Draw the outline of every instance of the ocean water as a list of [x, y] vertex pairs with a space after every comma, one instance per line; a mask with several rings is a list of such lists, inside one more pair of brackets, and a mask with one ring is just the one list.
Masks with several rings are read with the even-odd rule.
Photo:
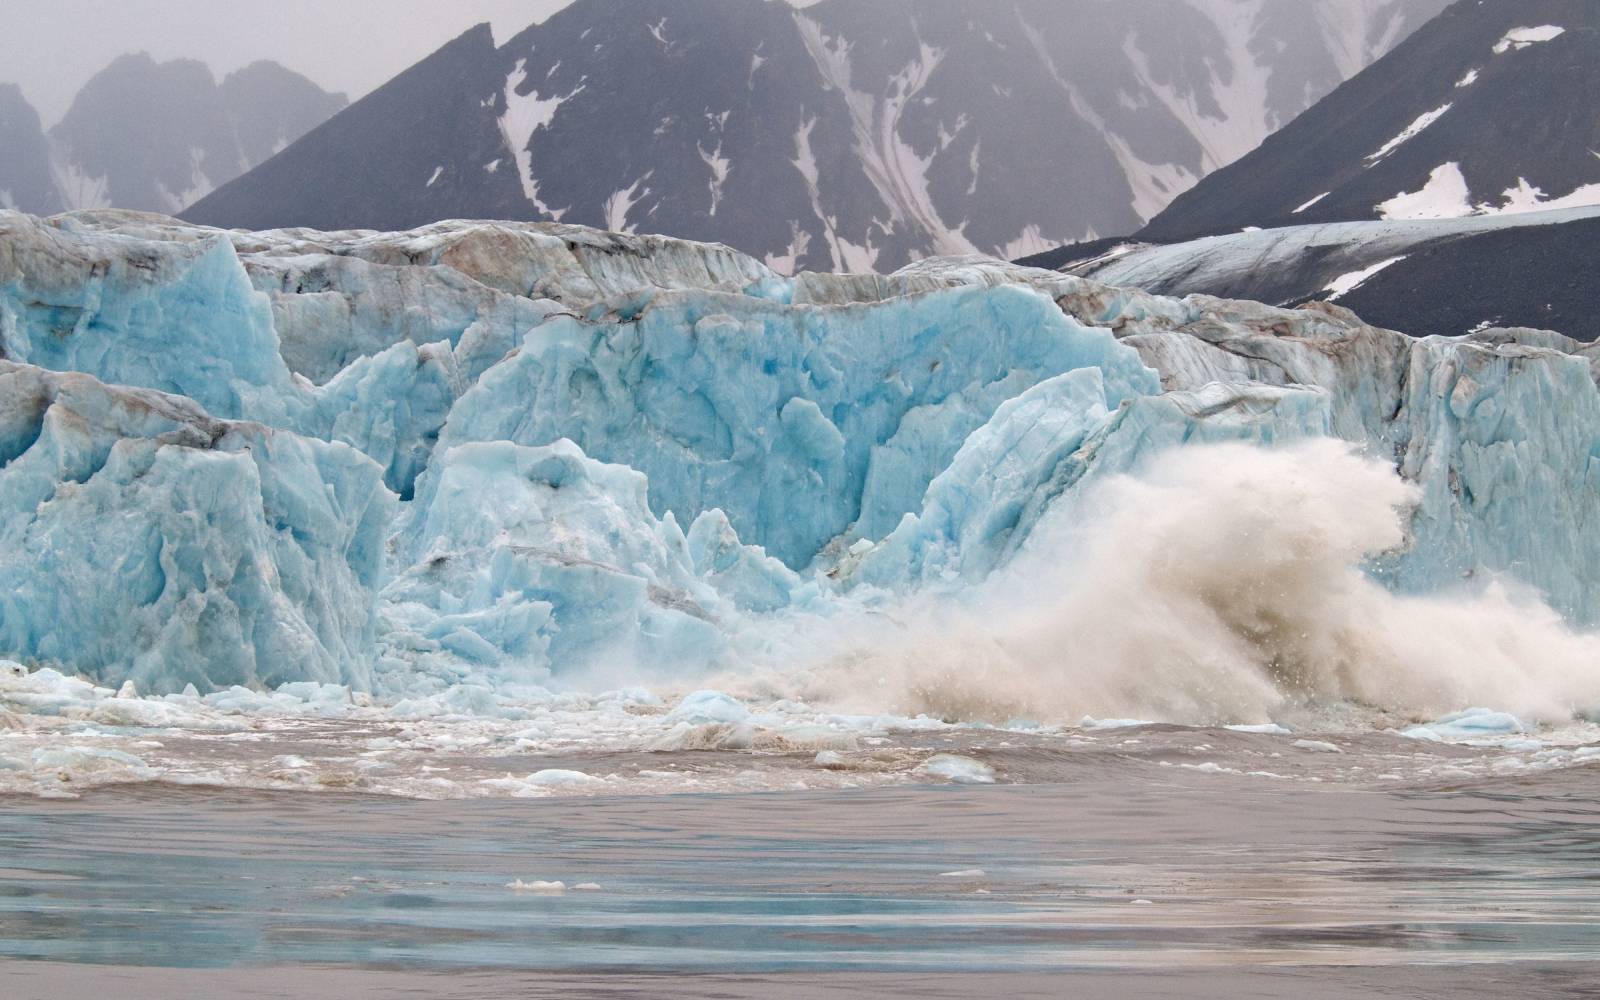
[[[973, 984], [1015, 979], [1018, 993], [1118, 973], [1148, 977], [1149, 990], [1285, 989], [1291, 976], [1331, 966], [1307, 995], [1366, 996], [1368, 988], [1443, 989], [1442, 972], [1469, 963], [1495, 973], [1453, 983], [1451, 996], [1565, 988], [1589, 973], [1600, 948], [1600, 822], [1590, 725], [1530, 733], [1384, 732], [1370, 715], [1294, 732], [1107, 723], [1009, 729], [884, 720], [821, 752], [811, 747], [521, 748], [486, 720], [388, 722], [251, 714], [237, 732], [72, 733], [105, 755], [142, 753], [142, 775], [62, 763], [53, 788], [8, 796], [0, 820], [0, 980], [10, 996], [84, 995], [94, 982], [133, 997], [171, 990], [353, 996], [348, 985], [448, 996], [440, 976], [473, 975], [485, 995], [600, 995], [605, 985], [649, 994], [799, 996], [835, 977], [838, 995], [972, 995]], [[24, 730], [0, 736], [6, 755], [52, 737]]]
[[376, 694], [319, 682], [156, 695], [0, 661], [0, 996], [618, 995], [1049, 995], [1071, 981], [1091, 995], [1485, 996], [1571, 994], [1600, 970], [1600, 807], [1592, 791], [1600, 759], [1600, 637], [1577, 629], [1508, 579], [1449, 593], [1407, 594], [1380, 585], [1383, 557], [1405, 543], [1410, 487], [1339, 443], [1316, 442], [1275, 451], [1222, 446], [1178, 452], [1148, 474], [1105, 483], [1090, 518], [1048, 517], [1011, 561], [982, 580], [759, 619], [761, 646], [741, 667], [686, 675], [637, 660], [563, 677], [403, 672]]

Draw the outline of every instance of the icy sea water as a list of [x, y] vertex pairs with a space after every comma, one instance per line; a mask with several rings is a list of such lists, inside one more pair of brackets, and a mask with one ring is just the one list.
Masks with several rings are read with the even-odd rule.
[[[1338, 778], [1394, 755], [1394, 738], [1341, 739], [1346, 753], [1287, 752], [1282, 780], [1160, 764], [1203, 737], [1220, 769], [1262, 737], [1150, 726], [1123, 737], [1147, 748], [1075, 754], [1035, 745], [983, 752], [1000, 773], [1028, 783], [988, 785], [905, 784], [852, 790], [421, 801], [349, 794], [179, 788], [155, 783], [102, 788], [73, 801], [10, 797], [0, 814], [0, 996], [568, 996], [1057, 995], [1069, 983], [1094, 996], [1586, 996], [1600, 983], [1600, 809], [1590, 765], [1511, 775], [1470, 775], [1483, 750], [1423, 747], [1464, 765], [1452, 779], [1365, 783]], [[710, 767], [744, 755], [679, 753], [656, 766]]]

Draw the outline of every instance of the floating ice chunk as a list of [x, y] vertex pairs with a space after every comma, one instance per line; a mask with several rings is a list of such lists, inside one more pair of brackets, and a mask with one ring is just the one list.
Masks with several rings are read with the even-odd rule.
[[837, 751], [824, 750], [818, 752], [815, 757], [813, 763], [820, 767], [831, 768], [843, 767], [845, 763], [845, 757]]
[[1243, 733], [1271, 735], [1293, 735], [1291, 730], [1275, 723], [1266, 723], [1263, 724], [1231, 725], [1224, 727], [1231, 731]]
[[960, 784], [991, 784], [996, 782], [996, 774], [993, 768], [973, 758], [954, 754], [936, 754], [918, 768], [919, 772], [928, 776], [941, 778]]
[[1405, 730], [1401, 735], [1433, 742], [1451, 742], [1482, 738], [1487, 736], [1521, 734], [1529, 731], [1528, 725], [1514, 715], [1485, 708], [1473, 708], [1446, 716], [1433, 722]]
[[987, 875], [986, 870], [975, 868], [944, 872], [940, 873], [939, 877], [946, 878], [960, 878], [964, 879], [977, 878], [983, 878]]
[[537, 880], [525, 881], [520, 878], [506, 884], [507, 888], [519, 893], [550, 894], [562, 894], [568, 889], [564, 882], [558, 880], [550, 881]]
[[542, 769], [528, 776], [526, 782], [534, 787], [555, 788], [573, 788], [599, 785], [604, 784], [604, 779], [580, 771], [565, 769]]
[[1155, 724], [1151, 720], [1128, 719], [1096, 719], [1085, 715], [1079, 722], [1079, 728], [1087, 730], [1104, 730], [1141, 727]]
[[61, 781], [71, 781], [86, 776], [103, 776], [109, 773], [126, 773], [135, 777], [147, 776], [153, 772], [142, 758], [114, 749], [76, 745], [57, 748], [45, 748], [33, 751], [32, 764], [36, 770], [55, 772]]
[[750, 710], [742, 702], [722, 692], [713, 690], [702, 690], [687, 695], [668, 714], [667, 719], [695, 724], [716, 723], [743, 723], [750, 719]]
[[666, 732], [648, 741], [642, 749], [652, 752], [692, 751], [701, 750], [749, 750], [755, 748], [760, 737], [759, 731], [749, 724], [728, 722], [695, 724], [687, 721], [680, 721]]
[[1292, 746], [1304, 750], [1323, 753], [1343, 753], [1342, 748], [1330, 742], [1306, 739], [1293, 741]]
[[1240, 774], [1241, 772], [1237, 769], [1226, 767], [1215, 762], [1203, 762], [1198, 764], [1182, 763], [1180, 767], [1202, 773], [1215, 774]]

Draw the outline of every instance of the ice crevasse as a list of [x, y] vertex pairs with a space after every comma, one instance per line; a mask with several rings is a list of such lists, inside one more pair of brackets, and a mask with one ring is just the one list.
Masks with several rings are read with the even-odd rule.
[[1414, 488], [1404, 548], [1368, 555], [1369, 575], [1397, 592], [1429, 592], [1498, 577], [1530, 586], [1575, 625], [1600, 621], [1600, 404], [1588, 348], [1552, 332], [1513, 330], [1422, 340], [1370, 327], [1337, 306], [1286, 309], [1199, 297], [1175, 300], [981, 259], [931, 259], [887, 276], [801, 275], [790, 280], [727, 248], [545, 224], [444, 223], [411, 233], [219, 232], [156, 216], [100, 211], [45, 219], [0, 212], [0, 655], [153, 692], [320, 681], [396, 696], [458, 684], [550, 684], [609, 670], [682, 678], [786, 655], [784, 643], [845, 610], [976, 585], [1025, 553], [1045, 520], [1086, 518], [1094, 484], [1140, 469], [1169, 449], [1210, 442], [1276, 443], [1332, 435], [1393, 466]]

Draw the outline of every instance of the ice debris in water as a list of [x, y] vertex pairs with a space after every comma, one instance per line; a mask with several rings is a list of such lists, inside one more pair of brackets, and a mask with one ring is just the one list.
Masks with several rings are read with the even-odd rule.
[[1453, 742], [1485, 737], [1517, 735], [1529, 732], [1529, 726], [1512, 714], [1479, 707], [1451, 714], [1429, 723], [1408, 728], [1402, 732], [1402, 736], [1435, 742]]
[[1231, 731], [1251, 734], [1274, 735], [1292, 735], [1292, 730], [1275, 723], [1266, 723], [1262, 724], [1240, 724], [1230, 725], [1225, 728]]
[[[40, 670], [8, 700], [29, 712], [93, 710], [135, 726], [222, 718], [228, 711], [344, 713], [373, 691], [402, 719], [518, 716], [517, 693], [603, 683], [692, 689], [712, 674], [826, 659], [863, 621], [892, 622], [918, 597], [965, 594], [1023, 561], [1058, 566], [1072, 554], [1061, 527], [1104, 520], [1104, 483], [1156, 475], [1187, 449], [1332, 437], [1393, 460], [1405, 506], [1366, 504], [1386, 528], [1333, 539], [1304, 593], [1353, 573], [1404, 595], [1504, 580], [1469, 617], [1497, 635], [1441, 704], [1399, 706], [1435, 713], [1524, 689], [1501, 707], [1542, 719], [1600, 699], [1569, 663], [1594, 662], [1566, 625], [1600, 621], [1600, 492], [1592, 489], [1600, 410], [1588, 349], [1553, 332], [1502, 329], [1421, 341], [1370, 327], [1334, 305], [1289, 310], [1197, 297], [1178, 301], [983, 259], [928, 259], [889, 276], [780, 275], [724, 247], [539, 224], [446, 223], [409, 233], [218, 232], [139, 213], [83, 212], [47, 220], [0, 211], [0, 651]], [[673, 707], [660, 745], [821, 748], [829, 726], [785, 732], [737, 698], [702, 692]], [[1167, 678], [1110, 658], [1083, 711], [1167, 719], [1201, 714], [1166, 697]], [[1342, 504], [1312, 456], [1280, 461], [1291, 482], [1259, 477], [1232, 451], [1229, 487], [1295, 512]], [[1038, 704], [1009, 704], [974, 673], [957, 718], [1044, 717]], [[1276, 707], [1263, 675], [1246, 703], [1206, 707], [1204, 722], [1238, 722]], [[1395, 624], [1406, 616], [1364, 590], [1345, 610]], [[1198, 596], [1168, 590], [1159, 599], [1192, 608]], [[1378, 693], [1409, 702], [1421, 683]], [[93, 681], [89, 694], [64, 683], [73, 672]], [[862, 698], [876, 678], [849, 675]]]
[[1343, 753], [1343, 749], [1331, 742], [1306, 739], [1294, 740], [1292, 745], [1296, 748], [1314, 752], [1327, 753]]
[[936, 754], [925, 762], [919, 769], [924, 775], [943, 779], [959, 784], [993, 784], [997, 777], [993, 768], [971, 757], [953, 754]]
[[741, 723], [749, 720], [751, 712], [743, 703], [729, 695], [719, 691], [703, 690], [686, 695], [667, 715], [670, 720], [694, 724], [715, 723]]
[[546, 881], [542, 880], [525, 881], [520, 878], [506, 884], [506, 888], [519, 893], [552, 894], [561, 894], [566, 892], [568, 888], [564, 882], [559, 880]]

